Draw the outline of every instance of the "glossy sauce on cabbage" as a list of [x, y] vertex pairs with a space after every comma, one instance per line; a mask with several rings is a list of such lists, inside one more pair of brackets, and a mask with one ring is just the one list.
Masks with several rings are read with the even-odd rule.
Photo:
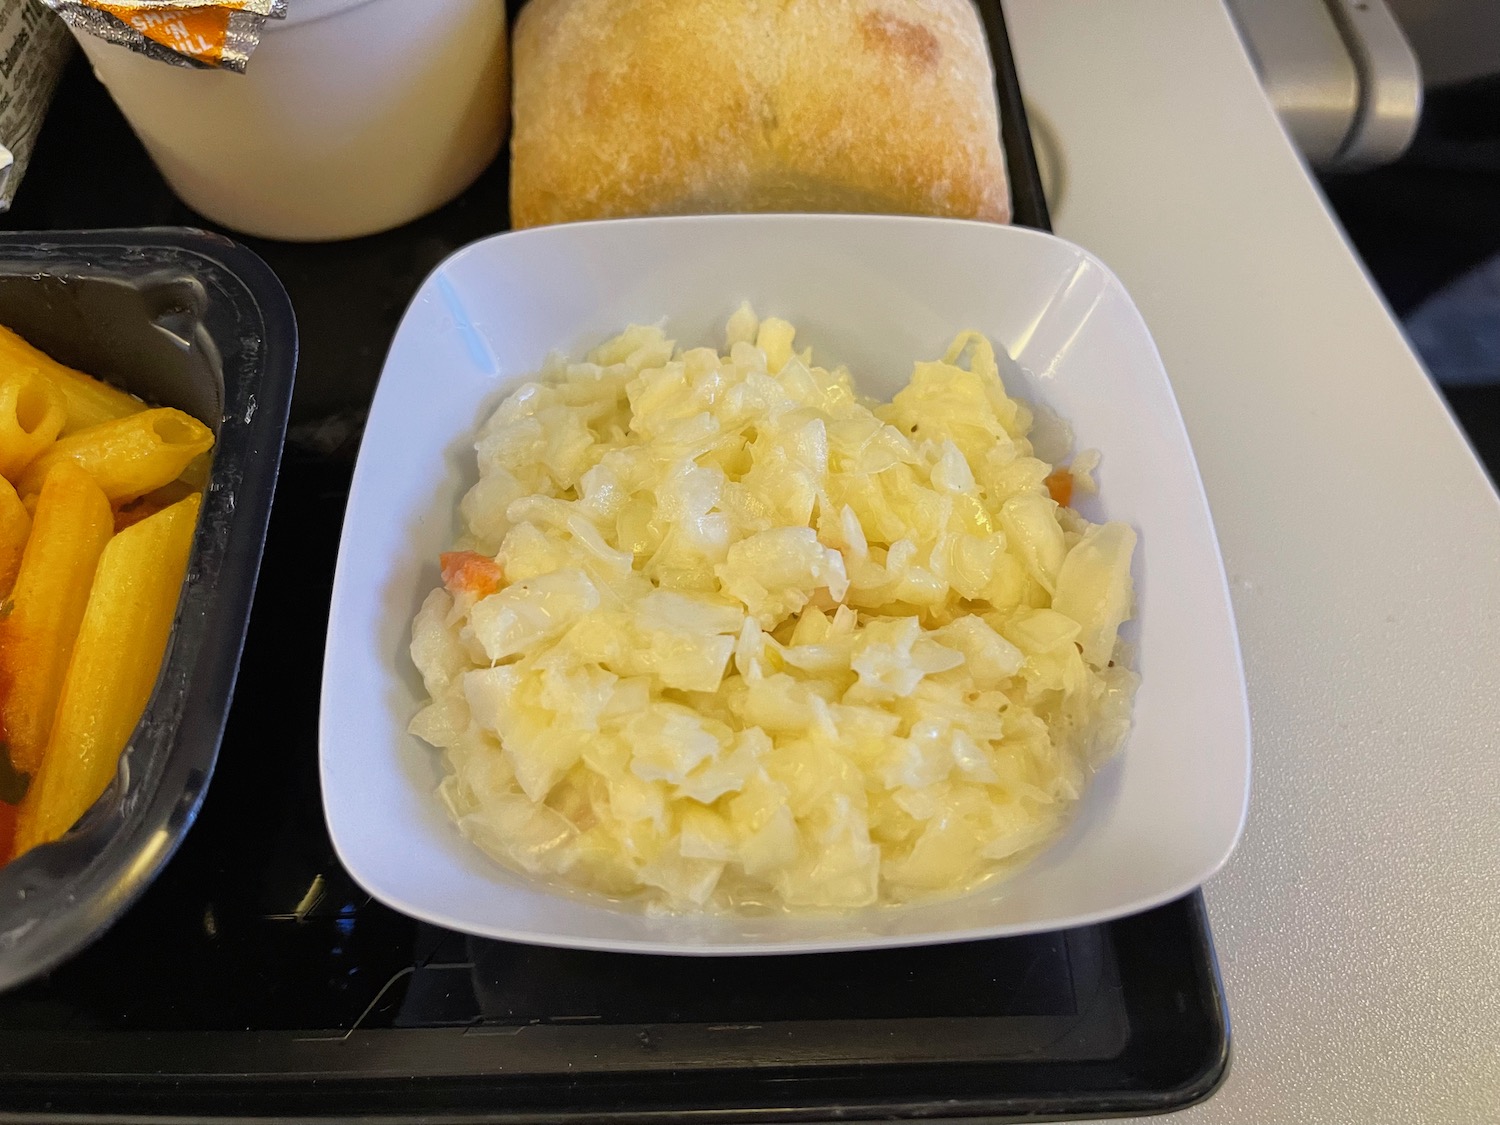
[[[1091, 769], [1125, 738], [1136, 679], [1117, 651], [1117, 629], [1131, 612], [1134, 532], [1122, 523], [1093, 524], [1053, 499], [1063, 478], [1032, 451], [1030, 409], [1005, 393], [988, 340], [963, 333], [940, 361], [916, 363], [910, 382], [887, 404], [862, 399], [845, 369], [825, 370], [794, 348], [793, 326], [740, 309], [729, 321], [727, 350], [679, 349], [656, 328], [632, 327], [576, 364], [557, 357], [503, 402], [477, 436], [479, 480], [460, 505], [466, 531], [414, 623], [412, 653], [431, 698], [410, 729], [447, 756], [440, 796], [464, 834], [500, 863], [656, 909], [846, 909], [961, 892], [1004, 870], [1057, 832], [1081, 794]], [[1092, 487], [1082, 470], [1062, 487]]]

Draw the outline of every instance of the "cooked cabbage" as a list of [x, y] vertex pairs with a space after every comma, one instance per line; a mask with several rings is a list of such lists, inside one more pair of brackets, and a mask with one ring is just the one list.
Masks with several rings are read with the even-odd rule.
[[[741, 308], [729, 321], [727, 351], [679, 349], [655, 327], [631, 327], [577, 364], [556, 358], [497, 408], [476, 441], [480, 479], [460, 504], [466, 530], [415, 621], [411, 651], [431, 700], [410, 728], [447, 755], [441, 797], [466, 836], [501, 863], [659, 909], [844, 909], [963, 891], [1004, 870], [1059, 830], [1096, 764], [1125, 738], [1136, 679], [1123, 660], [1117, 630], [1131, 613], [1134, 532], [1122, 523], [1093, 525], [1053, 500], [1057, 468], [1034, 455], [1029, 408], [1005, 393], [988, 340], [964, 333], [941, 361], [917, 363], [910, 383], [885, 405], [861, 399], [846, 370], [816, 367], [788, 323]], [[1078, 459], [1084, 488], [1097, 457]]]

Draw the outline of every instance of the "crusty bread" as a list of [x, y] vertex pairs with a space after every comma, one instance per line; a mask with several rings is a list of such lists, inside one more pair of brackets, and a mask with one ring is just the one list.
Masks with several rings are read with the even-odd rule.
[[515, 28], [511, 216], [513, 227], [632, 215], [757, 211], [844, 211], [925, 214], [1007, 221], [1009, 205], [993, 75], [982, 26], [970, 0], [530, 0]]

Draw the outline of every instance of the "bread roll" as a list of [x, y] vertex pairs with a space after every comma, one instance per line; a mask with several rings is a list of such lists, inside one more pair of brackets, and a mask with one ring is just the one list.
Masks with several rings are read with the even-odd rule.
[[981, 22], [970, 0], [530, 0], [515, 26], [511, 217], [514, 228], [618, 216], [753, 211], [890, 212], [1008, 221], [1009, 197], [1000, 142], [994, 77]]

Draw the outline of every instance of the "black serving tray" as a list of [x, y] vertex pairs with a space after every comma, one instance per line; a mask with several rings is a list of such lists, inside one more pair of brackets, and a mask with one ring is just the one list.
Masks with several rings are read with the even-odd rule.
[[78, 950], [123, 912], [167, 861], [192, 823], [217, 756], [250, 611], [290, 400], [296, 353], [296, 334], [289, 300], [275, 276], [254, 254], [220, 236], [196, 231], [145, 230], [34, 235], [0, 234], [0, 321], [62, 362], [97, 375], [155, 405], [175, 406], [205, 421], [217, 435], [212, 470], [162, 672], [110, 787], [70, 835], [0, 869], [0, 990], [42, 973]]
[[[429, 269], [461, 245], [505, 228], [505, 157], [443, 211], [385, 235], [320, 247], [251, 242], [289, 287], [302, 329], [302, 365], [256, 604], [218, 769], [195, 828], [159, 879], [103, 940], [44, 979], [0, 998], [0, 1120], [192, 1119], [693, 1122], [1094, 1117], [1167, 1111], [1210, 1096], [1228, 1067], [1228, 1022], [1201, 897], [1196, 894], [1136, 917], [1057, 933], [899, 951], [764, 958], [678, 959], [546, 949], [472, 939], [408, 919], [370, 900], [339, 867], [324, 828], [318, 787], [316, 726], [323, 639], [340, 525], [362, 418], [400, 314]], [[102, 91], [77, 64], [66, 77], [11, 222], [24, 227], [202, 222], [172, 197]], [[997, 71], [1017, 222], [1049, 225], [997, 2], [982, 2]]]

